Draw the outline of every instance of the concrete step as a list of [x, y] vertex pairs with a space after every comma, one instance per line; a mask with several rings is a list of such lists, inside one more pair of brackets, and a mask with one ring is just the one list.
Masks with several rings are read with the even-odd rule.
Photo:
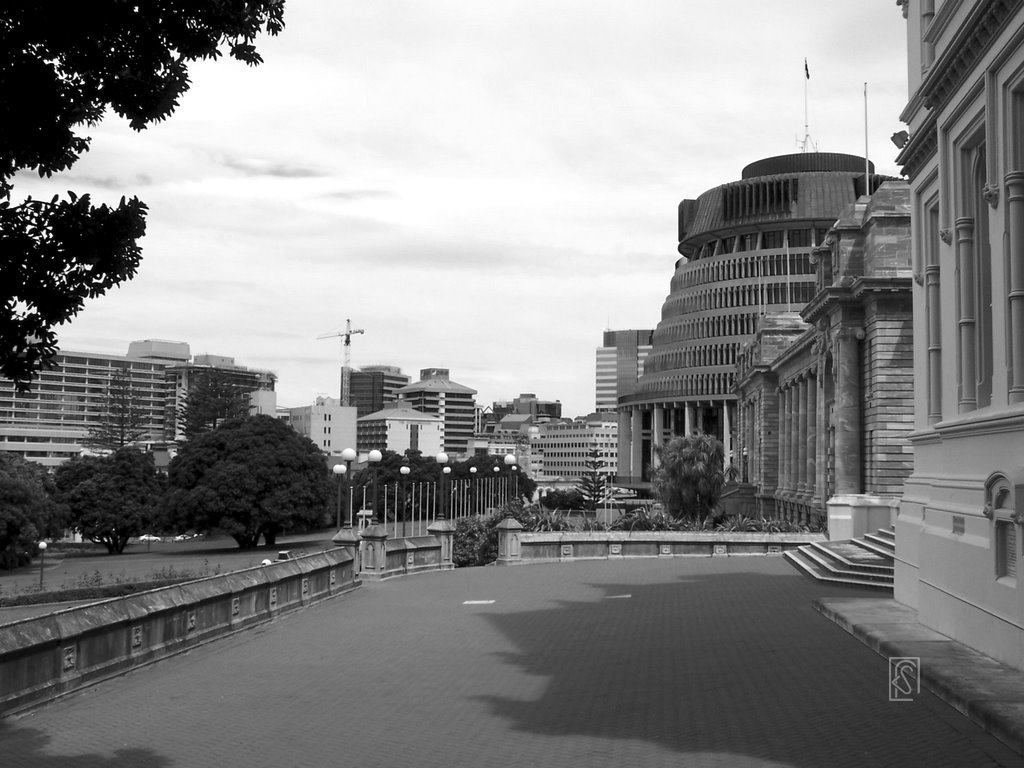
[[867, 535], [861, 538], [852, 540], [852, 543], [859, 547], [891, 561], [895, 559], [895, 548], [884, 543], [880, 543], [875, 539], [870, 538], [872, 535]]
[[893, 526], [888, 528], [877, 529], [876, 534], [878, 536], [886, 539], [895, 544], [895, 532]]
[[891, 576], [894, 572], [892, 558], [883, 556], [860, 547], [855, 541], [841, 541], [839, 542], [810, 542], [809, 546], [823, 555], [836, 561], [849, 570], [860, 571], [867, 573], [879, 573]]
[[818, 557], [808, 554], [809, 547], [802, 547], [795, 550], [790, 550], [783, 553], [786, 560], [799, 571], [818, 581], [836, 585], [868, 588], [887, 591], [892, 591], [892, 582], [880, 581], [870, 577], [865, 577], [859, 574], [849, 575], [841, 575], [821, 565]]
[[819, 573], [826, 573], [832, 577], [845, 578], [881, 583], [891, 585], [893, 581], [893, 573], [892, 569], [872, 567], [865, 568], [836, 556], [835, 552], [827, 547], [816, 547], [811, 544], [797, 548], [805, 560], [813, 562], [817, 567]]
[[859, 539], [868, 542], [887, 551], [891, 557], [895, 555], [895, 540], [880, 535], [876, 534], [865, 534]]

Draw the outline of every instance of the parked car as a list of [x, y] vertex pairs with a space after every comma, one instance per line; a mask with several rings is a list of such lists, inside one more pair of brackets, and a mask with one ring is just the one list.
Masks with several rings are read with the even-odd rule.
[[159, 542], [162, 540], [160, 536], [158, 536], [151, 534], [144, 534], [139, 537], [139, 541], [146, 542]]

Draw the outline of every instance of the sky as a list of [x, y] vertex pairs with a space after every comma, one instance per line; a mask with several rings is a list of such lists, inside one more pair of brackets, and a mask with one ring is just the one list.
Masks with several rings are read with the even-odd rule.
[[342, 345], [336, 334], [352, 319], [351, 365], [396, 364], [416, 382], [423, 367], [449, 367], [452, 380], [476, 389], [481, 406], [528, 392], [563, 404], [563, 416], [585, 415], [595, 408], [595, 353], [605, 329], [656, 328], [675, 265], [677, 203], [739, 178], [743, 167], [757, 159], [799, 151], [806, 133], [818, 151], [864, 155], [866, 82], [868, 152], [879, 173], [899, 175], [890, 135], [904, 127], [898, 118], [907, 100], [906, 22], [894, 0], [772, 0], [506, 0], [500, 4], [475, 0], [287, 0], [283, 34], [256, 42], [266, 62], [254, 69], [228, 58], [191, 66], [192, 87], [171, 119], [137, 133], [113, 113], [91, 130], [92, 148], [71, 170], [47, 180], [20, 173], [14, 194], [47, 197], [70, 190], [109, 202], [137, 194], [151, 209], [137, 277], [89, 303], [59, 334], [62, 349], [123, 355], [136, 338], [187, 341], [193, 354], [230, 355], [239, 365], [276, 372], [279, 406], [309, 406], [317, 395], [339, 397]]

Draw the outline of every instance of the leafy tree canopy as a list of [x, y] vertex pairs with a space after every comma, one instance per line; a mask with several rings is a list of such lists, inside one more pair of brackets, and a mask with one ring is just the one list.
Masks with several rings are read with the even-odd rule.
[[585, 509], [585, 500], [582, 493], [577, 489], [569, 490], [554, 490], [544, 495], [540, 499], [540, 503], [542, 507], [551, 510], [581, 510]]
[[68, 506], [71, 523], [81, 531], [83, 537], [105, 546], [110, 554], [121, 554], [130, 538], [141, 534], [158, 520], [161, 485], [156, 473], [152, 454], [130, 447], [124, 447], [109, 455], [100, 457], [86, 456], [75, 457], [58, 468], [55, 480], [62, 501]]
[[24, 459], [12, 453], [0, 452], [0, 568], [10, 569], [26, 562], [40, 539], [57, 534], [63, 524], [59, 508], [54, 502], [53, 497], [55, 490], [52, 479], [44, 467]]
[[0, 341], [0, 375], [13, 380], [22, 391], [56, 350], [55, 327], [77, 315], [86, 301], [133, 277], [142, 258], [138, 240], [145, 232], [146, 205], [134, 197], [113, 207], [92, 205], [89, 196], [68, 193], [68, 199], [32, 200], [12, 205], [12, 180], [20, 170], [33, 170], [43, 177], [70, 168], [89, 147], [90, 139], [79, 130], [99, 123], [108, 108], [128, 120], [136, 131], [170, 116], [189, 87], [188, 65], [197, 60], [219, 58], [225, 50], [232, 57], [253, 66], [263, 61], [253, 43], [262, 31], [275, 36], [283, 29], [284, 0], [148, 0], [136, 3], [107, 0], [54, 5], [36, 0], [5, 0], [0, 9], [0, 173]]
[[280, 420], [266, 415], [257, 415], [225, 422], [212, 431], [199, 435], [185, 444], [169, 466], [169, 487], [164, 506], [168, 526], [181, 530], [209, 531], [217, 527], [234, 538], [241, 548], [256, 547], [262, 535], [268, 546], [274, 546], [278, 534], [319, 524], [326, 516], [329, 483], [324, 457], [315, 444]]
[[714, 516], [724, 484], [724, 449], [722, 443], [711, 435], [695, 432], [687, 436], [674, 438], [659, 449], [660, 465], [652, 474], [652, 490], [665, 506], [667, 512], [674, 518], [701, 521]]

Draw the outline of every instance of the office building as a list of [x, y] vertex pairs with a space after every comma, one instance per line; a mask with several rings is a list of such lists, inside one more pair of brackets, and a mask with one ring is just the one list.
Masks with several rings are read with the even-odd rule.
[[420, 380], [397, 390], [400, 405], [439, 417], [443, 423], [443, 450], [453, 456], [465, 456], [474, 434], [476, 415], [475, 390], [452, 381], [447, 368], [427, 368], [420, 371]]
[[360, 417], [391, 407], [397, 402], [399, 389], [411, 383], [411, 377], [402, 373], [399, 367], [384, 365], [373, 365], [350, 371], [350, 404], [356, 408]]
[[635, 394], [638, 382], [644, 371], [644, 362], [651, 350], [653, 330], [605, 330], [602, 346], [596, 349], [596, 412], [616, 412], [619, 397]]
[[427, 457], [436, 456], [442, 449], [443, 421], [439, 417], [430, 415], [411, 408], [400, 405], [360, 417], [357, 422], [357, 450], [361, 455], [373, 450], [389, 450], [403, 455], [407, 450], [418, 451]]
[[342, 406], [340, 399], [320, 396], [316, 398], [312, 405], [286, 409], [286, 420], [298, 433], [310, 438], [325, 454], [339, 454], [346, 448], [356, 448], [357, 437], [356, 408]]

